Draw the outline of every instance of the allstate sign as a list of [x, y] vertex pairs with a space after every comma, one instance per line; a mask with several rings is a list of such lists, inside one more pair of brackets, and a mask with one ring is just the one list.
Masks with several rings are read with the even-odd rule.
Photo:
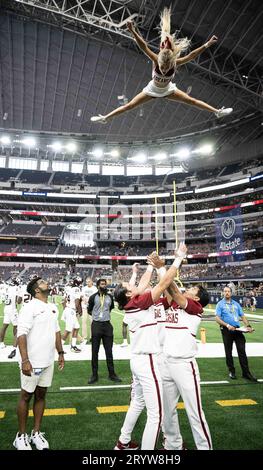
[[235, 220], [232, 218], [228, 218], [224, 220], [221, 226], [221, 233], [224, 238], [229, 239], [233, 236], [235, 232], [236, 226]]
[[240, 207], [236, 207], [226, 212], [221, 212], [216, 215], [215, 224], [216, 222], [216, 228], [217, 250], [220, 252], [230, 251], [235, 252], [243, 249], [243, 234], [242, 217]]

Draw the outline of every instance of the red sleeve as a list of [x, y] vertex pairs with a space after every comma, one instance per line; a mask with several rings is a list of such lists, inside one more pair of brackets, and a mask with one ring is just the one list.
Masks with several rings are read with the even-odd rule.
[[203, 308], [199, 302], [192, 300], [194, 299], [187, 298], [187, 305], [185, 309], [184, 309], [188, 314], [195, 315], [199, 315], [203, 313]]
[[147, 310], [150, 306], [154, 304], [152, 297], [151, 291], [149, 291], [141, 295], [136, 296], [129, 301], [128, 304], [125, 305], [125, 311], [132, 309], [134, 309]]
[[170, 305], [166, 297], [161, 298], [159, 299], [163, 306], [166, 311], [170, 306]]

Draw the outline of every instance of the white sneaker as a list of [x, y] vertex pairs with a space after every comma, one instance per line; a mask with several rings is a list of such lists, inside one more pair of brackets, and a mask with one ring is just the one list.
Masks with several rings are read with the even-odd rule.
[[16, 435], [15, 441], [14, 439], [13, 446], [18, 450], [32, 450], [32, 448], [29, 442], [29, 438], [27, 434], [21, 434], [20, 437], [18, 432]]
[[128, 346], [128, 342], [124, 342], [120, 344], [120, 347], [127, 347]]
[[47, 440], [45, 439], [44, 435], [45, 433], [39, 431], [34, 433], [34, 431], [31, 432], [30, 440], [36, 447], [37, 450], [42, 450], [49, 449], [49, 444]]
[[103, 124], [107, 123], [107, 119], [103, 115], [99, 114], [98, 116], [93, 116], [89, 119], [93, 122], [96, 122], [105, 123]]
[[234, 108], [226, 108], [222, 107], [222, 108], [218, 110], [215, 114], [217, 118], [221, 118], [225, 116], [227, 116], [232, 113], [233, 109]]
[[3, 341], [2, 343], [1, 341], [0, 345], [0, 349], [2, 349], [6, 347], [6, 346]]

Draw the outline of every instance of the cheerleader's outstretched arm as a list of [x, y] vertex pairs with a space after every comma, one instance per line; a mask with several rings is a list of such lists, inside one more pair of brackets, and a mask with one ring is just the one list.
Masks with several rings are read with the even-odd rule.
[[133, 36], [136, 42], [139, 47], [153, 62], [157, 63], [158, 59], [158, 56], [150, 49], [145, 41], [140, 34], [136, 31], [133, 23], [128, 21], [127, 26], [129, 30]]
[[176, 61], [177, 66], [183, 65], [184, 64], [194, 59], [212, 45], [217, 42], [218, 38], [216, 36], [212, 36], [210, 40], [203, 45], [196, 49], [192, 51], [192, 52], [181, 58], [178, 58]]

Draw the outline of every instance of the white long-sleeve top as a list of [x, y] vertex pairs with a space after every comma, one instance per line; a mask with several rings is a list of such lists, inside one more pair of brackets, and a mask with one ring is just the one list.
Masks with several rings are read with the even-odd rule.
[[[56, 333], [60, 331], [60, 328], [58, 322], [58, 310], [55, 304], [50, 303], [46, 303], [40, 300], [34, 298], [22, 307], [18, 319], [17, 338], [25, 334], [27, 338], [27, 346], [28, 356], [33, 368], [42, 368], [47, 367], [53, 363], [54, 359], [56, 339]], [[21, 361], [20, 357], [17, 359]]]
[[151, 290], [143, 294], [133, 297], [125, 306], [125, 315], [122, 321], [129, 326], [131, 351], [131, 355], [138, 354], [157, 354], [161, 352], [159, 341], [158, 332], [157, 321], [153, 307], [154, 303], [152, 297]]

